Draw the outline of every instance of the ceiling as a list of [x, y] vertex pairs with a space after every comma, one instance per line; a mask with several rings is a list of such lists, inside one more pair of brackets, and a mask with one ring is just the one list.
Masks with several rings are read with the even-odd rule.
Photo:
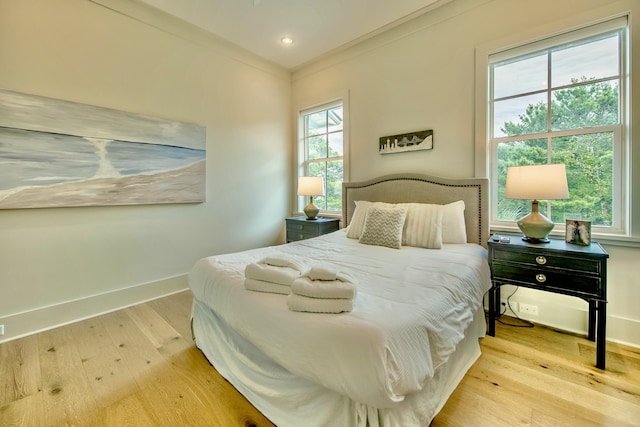
[[[145, 3], [197, 26], [283, 67], [292, 70], [322, 55], [355, 42], [365, 39], [435, 8], [446, 1], [440, 0], [179, 0], [139, 0]], [[290, 36], [294, 41], [292, 45], [283, 45], [280, 40], [285, 36]]]

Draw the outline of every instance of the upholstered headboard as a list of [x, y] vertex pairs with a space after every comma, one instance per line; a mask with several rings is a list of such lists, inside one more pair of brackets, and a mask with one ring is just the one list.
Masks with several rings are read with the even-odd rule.
[[392, 203], [419, 203], [446, 204], [460, 200], [465, 202], [465, 218], [467, 239], [468, 243], [477, 243], [485, 247], [489, 236], [488, 201], [488, 179], [484, 178], [458, 179], [450, 179], [420, 174], [392, 174], [361, 182], [343, 182], [343, 220], [345, 228], [350, 222], [355, 209], [355, 201], [362, 200]]

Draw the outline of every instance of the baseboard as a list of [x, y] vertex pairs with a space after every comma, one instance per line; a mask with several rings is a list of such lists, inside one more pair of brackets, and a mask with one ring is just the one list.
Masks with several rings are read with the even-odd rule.
[[[588, 327], [588, 310], [584, 302], [584, 308], [580, 308], [566, 305], [549, 299], [543, 301], [530, 299], [514, 299], [512, 300], [519, 303], [523, 302], [535, 305], [539, 307], [539, 316], [534, 316], [519, 312], [518, 317], [543, 325], [565, 331], [586, 335]], [[606, 335], [607, 341], [613, 342], [636, 348], [640, 348], [640, 321], [617, 316], [607, 313]], [[506, 315], [513, 316], [513, 313], [507, 311]], [[485, 303], [485, 310], [488, 310], [488, 303]]]
[[6, 316], [0, 318], [0, 324], [4, 325], [5, 334], [0, 337], [0, 343], [12, 340], [110, 312], [182, 291], [188, 289], [187, 274], [177, 276], [116, 290], [79, 299], [56, 304]]
[[[640, 343], [639, 339], [640, 335], [640, 321], [636, 320], [612, 316], [607, 316], [607, 340], [613, 342], [636, 348], [640, 348]], [[614, 334], [608, 332], [613, 330]]]

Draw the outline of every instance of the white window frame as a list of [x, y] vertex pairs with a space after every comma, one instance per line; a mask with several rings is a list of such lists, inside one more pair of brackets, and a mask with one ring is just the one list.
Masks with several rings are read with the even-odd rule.
[[[518, 232], [518, 229], [514, 221], [497, 221], [497, 180], [493, 177], [497, 171], [497, 142], [492, 137], [491, 81], [490, 68], [491, 64], [576, 40], [584, 39], [623, 28], [620, 44], [621, 61], [620, 80], [620, 125], [598, 128], [598, 131], [608, 130], [614, 132], [614, 155], [613, 204], [614, 212], [613, 225], [609, 227], [592, 227], [593, 235], [617, 239], [631, 236], [630, 188], [629, 183], [631, 174], [630, 153], [631, 143], [630, 139], [629, 78], [628, 15], [623, 14], [606, 19], [574, 27], [569, 31], [557, 28], [535, 38], [505, 40], [485, 44], [476, 47], [476, 176], [488, 176], [490, 180], [490, 195], [491, 227], [494, 231]], [[564, 234], [564, 224], [557, 224], [553, 234]], [[501, 142], [521, 139], [517, 137], [510, 138], [495, 138]], [[551, 137], [549, 133], [535, 135], [540, 138]], [[584, 128], [580, 133], [589, 133]], [[558, 132], [551, 136], [561, 136]]]
[[[321, 160], [324, 162], [339, 159], [343, 161], [343, 182], [347, 182], [349, 178], [349, 103], [348, 92], [341, 92], [340, 96], [333, 97], [321, 102], [297, 109], [297, 144], [296, 173], [294, 182], [295, 204], [295, 214], [301, 213], [304, 207], [308, 202], [304, 197], [296, 195], [297, 187], [298, 177], [307, 175], [307, 168], [309, 163], [307, 149], [305, 142], [305, 123], [304, 116], [325, 110], [328, 110], [342, 104], [343, 112], [343, 155], [340, 157], [332, 157]], [[342, 209], [334, 211], [332, 210], [320, 210], [320, 215], [327, 217], [342, 218]]]

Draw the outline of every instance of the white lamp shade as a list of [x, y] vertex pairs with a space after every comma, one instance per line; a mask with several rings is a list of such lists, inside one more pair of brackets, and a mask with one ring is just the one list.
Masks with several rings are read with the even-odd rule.
[[505, 193], [505, 197], [511, 199], [538, 200], [546, 200], [567, 199], [569, 196], [565, 165], [563, 164], [545, 164], [543, 165], [536, 165], [512, 167], [508, 167]]
[[324, 185], [322, 177], [316, 177], [302, 176], [298, 178], [298, 187], [297, 194], [301, 196], [319, 196], [324, 195]]

